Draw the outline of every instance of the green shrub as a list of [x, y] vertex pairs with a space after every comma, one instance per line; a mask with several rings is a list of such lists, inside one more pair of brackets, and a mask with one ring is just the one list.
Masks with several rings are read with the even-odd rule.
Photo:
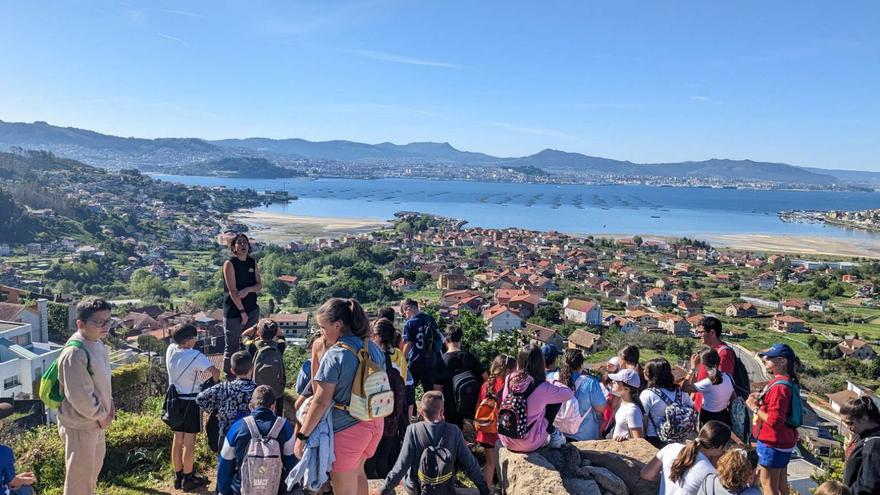
[[[154, 409], [158, 403], [161, 408], [161, 400], [150, 399], [145, 406], [146, 414], [136, 414], [119, 411], [117, 417], [105, 434], [107, 445], [104, 465], [100, 477], [103, 487], [118, 486], [121, 490], [109, 490], [108, 493], [125, 493], [124, 487], [134, 487], [139, 479], [148, 486], [155, 485], [155, 480], [169, 480], [171, 475], [170, 454], [173, 433], [161, 420], [158, 412]], [[64, 474], [64, 449], [56, 426], [42, 426], [20, 435], [12, 446], [16, 456], [18, 471], [33, 471], [39, 481], [36, 489], [38, 493], [50, 495], [60, 494], [63, 490]], [[203, 434], [197, 437], [196, 466], [205, 472], [216, 469], [216, 457], [208, 448]]]

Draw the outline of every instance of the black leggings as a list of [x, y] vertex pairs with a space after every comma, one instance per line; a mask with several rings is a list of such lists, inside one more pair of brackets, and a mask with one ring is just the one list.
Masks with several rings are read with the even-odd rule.
[[709, 421], [714, 420], [719, 421], [725, 424], [729, 427], [733, 426], [730, 412], [729, 408], [721, 411], [715, 412], [708, 411], [703, 408], [700, 412], [699, 417], [700, 429], [704, 425]]
[[562, 403], [556, 404], [550, 404], [545, 407], [545, 412], [544, 416], [548, 422], [547, 429], [547, 433], [552, 433], [556, 428], [553, 424], [557, 415], [561, 409]]

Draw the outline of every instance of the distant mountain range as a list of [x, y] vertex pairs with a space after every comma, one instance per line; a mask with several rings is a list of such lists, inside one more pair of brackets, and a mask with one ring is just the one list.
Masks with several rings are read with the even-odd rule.
[[193, 165], [232, 158], [263, 158], [270, 162], [237, 162], [255, 166], [276, 163], [283, 166], [312, 161], [333, 161], [366, 166], [372, 164], [425, 165], [438, 164], [501, 167], [529, 170], [523, 167], [532, 167], [552, 173], [574, 172], [591, 175], [644, 176], [770, 182], [793, 184], [830, 185], [835, 183], [880, 184], [880, 172], [846, 171], [801, 167], [788, 164], [740, 160], [716, 159], [693, 162], [642, 164], [549, 149], [525, 157], [507, 158], [459, 150], [447, 143], [423, 142], [398, 145], [392, 143], [368, 144], [342, 140], [315, 142], [299, 139], [283, 139], [253, 138], [210, 141], [196, 138], [171, 138], [149, 139], [116, 137], [82, 129], [58, 127], [43, 122], [27, 123], [12, 123], [0, 121], [0, 150], [17, 146], [28, 149], [45, 149], [60, 155], [111, 168], [135, 167], [153, 171], [197, 170]]

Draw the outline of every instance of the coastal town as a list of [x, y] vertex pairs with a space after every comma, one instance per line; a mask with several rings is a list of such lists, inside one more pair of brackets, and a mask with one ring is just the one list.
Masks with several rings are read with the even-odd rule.
[[[239, 232], [251, 233], [265, 288], [259, 299], [266, 316], [276, 321], [292, 349], [285, 358], [292, 371], [305, 359], [305, 345], [316, 324], [311, 311], [328, 296], [356, 297], [371, 312], [412, 297], [444, 323], [463, 327], [470, 346], [480, 358], [512, 349], [525, 342], [582, 350], [590, 363], [600, 365], [625, 343], [639, 345], [644, 359], [664, 355], [675, 365], [674, 374], [683, 377], [689, 355], [699, 347], [696, 332], [705, 314], [723, 319], [728, 341], [742, 351], [745, 361], [779, 339], [791, 344], [806, 365], [802, 375], [808, 419], [802, 429], [801, 459], [810, 469], [832, 470], [843, 444], [837, 412], [844, 401], [857, 396], [874, 396], [880, 373], [880, 265], [876, 261], [721, 249], [695, 239], [641, 236], [604, 238], [510, 228], [470, 228], [462, 220], [401, 211], [385, 225], [337, 236], [262, 242], [260, 225], [241, 224], [238, 211], [268, 200], [258, 192], [187, 186], [156, 180], [130, 171], [110, 172], [89, 168], [52, 167], [56, 157], [39, 155], [27, 158], [40, 189], [40, 199], [19, 188], [20, 222], [39, 222], [69, 234], [0, 243], [0, 352], [4, 394], [33, 405], [38, 377], [58, 355], [72, 328], [72, 303], [85, 294], [101, 294], [115, 303], [111, 336], [113, 374], [147, 376], [171, 340], [170, 329], [185, 322], [198, 327], [198, 348], [220, 364], [224, 345], [220, 264], [227, 255], [227, 243]], [[757, 390], [767, 381], [757, 360], [751, 366], [753, 388]], [[70, 173], [87, 174], [90, 180], [72, 181]], [[7, 155], [5, 164], [21, 163], [22, 157]]]

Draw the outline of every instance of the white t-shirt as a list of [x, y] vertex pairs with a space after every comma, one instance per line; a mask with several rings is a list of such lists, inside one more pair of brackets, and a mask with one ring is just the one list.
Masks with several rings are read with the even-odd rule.
[[640, 396], [640, 400], [646, 412], [645, 425], [645, 436], [656, 437], [658, 434], [654, 426], [659, 427], [664, 420], [667, 403], [654, 392], [656, 390], [663, 394], [670, 402], [675, 402], [677, 393], [680, 394], [680, 401], [682, 405], [694, 407], [693, 401], [688, 394], [666, 389], [646, 389], [641, 392]]
[[695, 383], [694, 386], [703, 396], [702, 408], [710, 412], [719, 412], [728, 408], [734, 389], [732, 381], [728, 374], [724, 373], [722, 379], [722, 383], [718, 385], [712, 385], [710, 379], [706, 378]]
[[[193, 349], [180, 349], [175, 342], [168, 346], [166, 353], [166, 365], [168, 370], [169, 384], [173, 384], [179, 394], [189, 394], [198, 393], [200, 384], [198, 380], [198, 374], [214, 366], [211, 362], [204, 354], [197, 350]], [[194, 395], [191, 399], [195, 399]]]
[[660, 460], [662, 464], [662, 474], [659, 495], [696, 495], [698, 492], [704, 480], [708, 475], [716, 472], [715, 468], [706, 456], [699, 452], [697, 454], [695, 463], [684, 473], [684, 477], [677, 483], [673, 483], [669, 478], [671, 472], [671, 468], [677, 456], [684, 447], [684, 445], [679, 443], [673, 443], [664, 447], [657, 453], [656, 458]]
[[643, 428], [643, 416], [641, 411], [636, 404], [621, 401], [620, 405], [615, 414], [615, 426], [612, 434], [612, 438], [622, 437], [627, 438], [631, 438], [630, 433], [630, 428]]

